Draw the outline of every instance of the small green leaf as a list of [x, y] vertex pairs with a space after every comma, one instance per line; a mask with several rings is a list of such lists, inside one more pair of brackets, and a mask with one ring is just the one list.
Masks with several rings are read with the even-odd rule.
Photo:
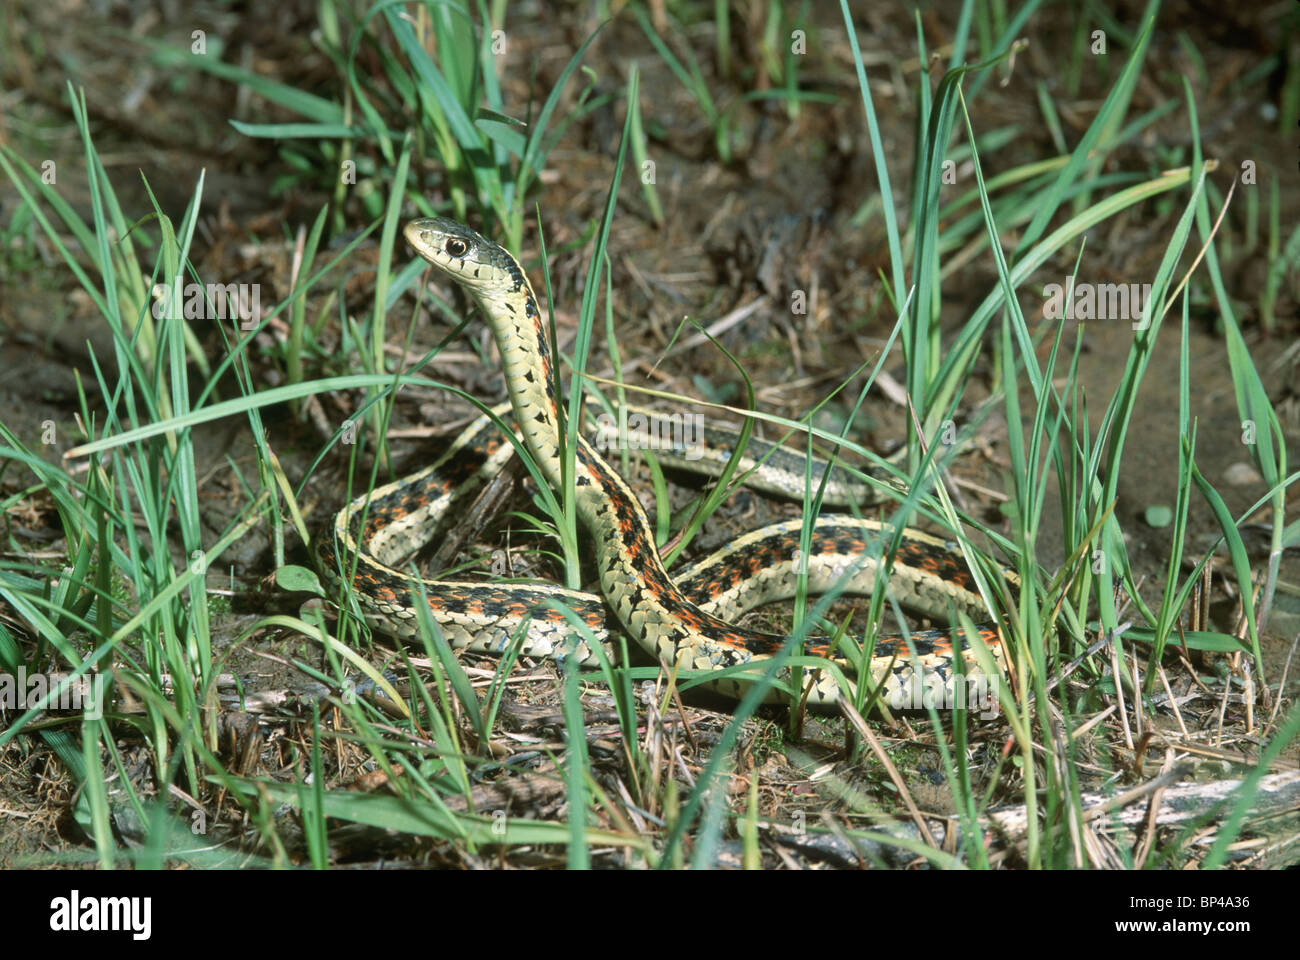
[[324, 591], [315, 572], [305, 567], [294, 565], [287, 565], [276, 570], [275, 581], [277, 586], [284, 590], [294, 592], [310, 592], [320, 596], [324, 596]]
[[[1233, 653], [1251, 650], [1249, 645], [1233, 636], [1217, 632], [1203, 631], [1186, 631], [1181, 634], [1175, 634], [1170, 643], [1185, 642], [1187, 648], [1209, 652]], [[1125, 640], [1141, 643], [1151, 643], [1154, 638], [1154, 630], [1143, 627], [1134, 627], [1124, 633]]]
[[357, 130], [347, 124], [325, 123], [301, 123], [255, 124], [230, 119], [231, 126], [239, 132], [249, 137], [276, 139], [287, 139], [302, 138], [319, 139], [352, 138], [360, 135]]
[[480, 118], [475, 121], [476, 127], [482, 131], [494, 142], [500, 145], [516, 157], [521, 157], [526, 147], [526, 138], [514, 128], [502, 122], [484, 118]]
[[518, 119], [487, 108], [479, 108], [475, 114], [475, 121], [487, 120], [522, 128], [526, 128], [527, 124], [523, 121]]
[[1167, 526], [1172, 522], [1173, 514], [1172, 509], [1166, 505], [1152, 505], [1147, 508], [1144, 513], [1144, 518], [1147, 524], [1154, 528], [1162, 528]]

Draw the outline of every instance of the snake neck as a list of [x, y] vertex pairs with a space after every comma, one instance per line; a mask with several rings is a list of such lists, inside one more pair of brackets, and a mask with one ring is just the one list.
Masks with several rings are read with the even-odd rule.
[[550, 344], [533, 289], [522, 269], [507, 270], [510, 282], [508, 289], [499, 297], [481, 295], [476, 298], [491, 327], [501, 355], [507, 388], [514, 413], [527, 447], [553, 488], [561, 492], [567, 483], [573, 483], [579, 492], [578, 505], [584, 520], [590, 523], [598, 518], [589, 515], [592, 497], [582, 495], [586, 488], [607, 484], [613, 472], [579, 433], [575, 461], [576, 478], [566, 481], [563, 470], [562, 443], [565, 432], [562, 427]]
[[574, 478], [564, 479], [561, 452], [561, 430], [550, 346], [533, 290], [522, 270], [515, 265], [500, 295], [477, 294], [476, 299], [492, 329], [499, 349], [513, 410], [527, 448], [554, 489], [562, 491], [571, 483], [577, 509], [584, 526], [593, 534], [602, 588], [614, 611], [632, 636], [642, 638], [652, 634], [662, 653], [675, 662], [678, 644], [688, 644], [700, 634], [718, 642], [737, 663], [749, 659], [749, 653], [778, 647], [781, 639], [739, 630], [704, 613], [683, 596], [662, 565], [649, 522], [635, 494], [580, 433], [576, 439]]
[[475, 297], [493, 332], [500, 353], [505, 380], [516, 421], [519, 425], [526, 445], [553, 488], [561, 490], [562, 466], [560, 452], [561, 429], [550, 345], [533, 290], [522, 270], [508, 270], [510, 285], [499, 297], [480, 293]]

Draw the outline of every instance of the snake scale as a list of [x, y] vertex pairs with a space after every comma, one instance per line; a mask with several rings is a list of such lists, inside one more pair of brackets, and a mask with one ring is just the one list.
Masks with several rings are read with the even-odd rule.
[[[578, 517], [592, 539], [602, 596], [553, 585], [429, 580], [417, 584], [397, 566], [430, 536], [438, 520], [476, 480], [498, 468], [515, 452], [487, 414], [468, 426], [438, 463], [358, 498], [337, 514], [332, 537], [321, 537], [322, 568], [350, 586], [367, 621], [385, 633], [412, 637], [420, 627], [415, 606], [425, 594], [431, 616], [452, 648], [499, 653], [518, 641], [522, 655], [595, 664], [597, 642], [611, 652], [610, 636], [620, 630], [650, 657], [691, 672], [741, 667], [709, 681], [714, 690], [738, 699], [776, 657], [792, 654], [832, 661], [839, 670], [807, 668], [797, 693], [813, 705], [829, 706], [851, 691], [861, 665], [885, 695], [901, 693], [909, 680], [955, 684], [955, 650], [962, 649], [968, 676], [981, 673], [966, 633], [912, 629], [908, 639], [881, 632], [865, 665], [861, 653], [823, 637], [794, 638], [748, 629], [732, 622], [747, 609], [794, 595], [799, 571], [802, 520], [787, 520], [744, 535], [710, 556], [670, 574], [662, 565], [648, 518], [635, 495], [590, 441], [578, 433], [572, 489]], [[404, 235], [420, 256], [463, 289], [481, 310], [497, 341], [517, 433], [553, 489], [562, 489], [561, 434], [550, 344], [532, 287], [514, 256], [466, 226], [439, 217], [409, 222]], [[929, 615], [944, 617], [959, 609], [976, 621], [989, 619], [957, 544], [906, 527], [890, 570], [891, 587], [899, 602]], [[808, 592], [870, 593], [880, 562], [880, 543], [897, 532], [885, 522], [827, 514], [812, 522], [806, 568]], [[981, 622], [975, 631], [1001, 669], [1005, 666], [997, 623]], [[782, 664], [776, 678], [793, 691], [791, 668]], [[774, 478], [766, 485], [790, 495], [789, 478]], [[831, 499], [852, 499], [852, 491], [830, 487]], [[758, 479], [779, 468], [760, 463]], [[576, 629], [561, 604], [587, 629]]]

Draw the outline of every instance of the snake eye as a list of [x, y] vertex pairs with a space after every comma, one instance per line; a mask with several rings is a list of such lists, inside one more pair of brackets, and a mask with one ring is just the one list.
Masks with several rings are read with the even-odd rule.
[[462, 258], [467, 254], [469, 247], [467, 242], [458, 238], [452, 237], [445, 240], [444, 247], [445, 252], [451, 256], [458, 258]]

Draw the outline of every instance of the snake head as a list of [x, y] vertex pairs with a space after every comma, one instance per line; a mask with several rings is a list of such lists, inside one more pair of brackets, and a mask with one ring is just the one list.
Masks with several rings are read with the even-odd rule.
[[522, 273], [513, 257], [501, 247], [465, 225], [446, 218], [434, 217], [410, 221], [404, 228], [404, 236], [421, 257], [475, 294], [481, 294], [501, 289], [505, 279], [511, 287], [521, 279]]

